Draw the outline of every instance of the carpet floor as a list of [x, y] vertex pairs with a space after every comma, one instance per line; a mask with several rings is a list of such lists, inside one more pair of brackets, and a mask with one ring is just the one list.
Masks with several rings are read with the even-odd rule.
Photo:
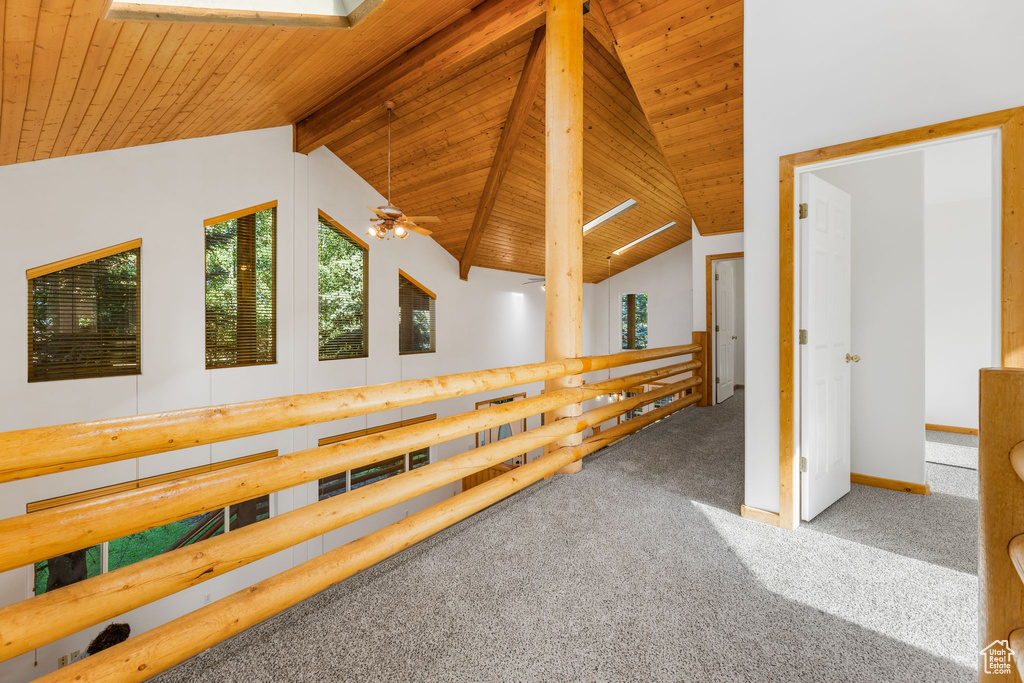
[[979, 440], [978, 436], [926, 430], [926, 461], [931, 463], [942, 464], [977, 470], [978, 466], [978, 456]]
[[860, 681], [970, 681], [976, 679], [977, 550], [977, 472], [929, 464], [932, 495], [927, 497], [859, 486], [811, 523], [789, 532], [738, 517], [743, 495], [743, 392], [713, 409], [687, 409], [586, 460], [582, 473], [545, 481], [197, 656], [161, 676], [160, 683], [296, 681]]

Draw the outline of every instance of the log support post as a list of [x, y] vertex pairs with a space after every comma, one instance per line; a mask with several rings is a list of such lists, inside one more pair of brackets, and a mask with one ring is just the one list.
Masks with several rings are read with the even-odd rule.
[[[581, 357], [582, 352], [582, 242], [583, 82], [583, 11], [579, 0], [549, 0], [547, 8], [547, 30], [545, 71], [546, 125], [546, 201], [545, 205], [546, 257], [545, 264], [546, 292], [545, 359], [549, 360]], [[582, 375], [574, 375], [547, 382], [545, 390], [549, 392], [564, 388], [582, 386]], [[578, 417], [582, 411], [582, 404], [572, 404], [548, 414], [547, 421]], [[548, 451], [579, 447], [582, 438], [579, 433], [549, 445]], [[579, 472], [582, 466], [581, 460], [576, 460], [557, 471], [564, 474]]]

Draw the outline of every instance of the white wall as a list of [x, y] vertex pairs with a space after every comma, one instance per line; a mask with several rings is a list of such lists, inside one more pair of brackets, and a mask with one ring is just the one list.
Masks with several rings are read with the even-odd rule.
[[912, 483], [925, 483], [925, 452], [924, 431], [925, 401], [924, 155], [919, 151], [815, 171], [816, 175], [851, 195], [851, 354], [861, 355], [862, 361], [851, 366], [851, 472]]
[[779, 483], [778, 215], [779, 157], [796, 152], [1021, 105], [1024, 101], [1024, 80], [1019, 78], [1019, 65], [1024, 59], [1024, 43], [1019, 36], [1019, 27], [1024, 24], [1024, 4], [1014, 0], [949, 0], [939, 3], [917, 0], [896, 3], [885, 0], [793, 0], [783, 3], [753, 2], [745, 6], [744, 53], [744, 195], [747, 315], [745, 504], [777, 512]]
[[[543, 360], [544, 292], [522, 274], [474, 268], [467, 283], [458, 278], [458, 262], [432, 240], [414, 234], [408, 240], [370, 241], [369, 358], [320, 362], [317, 353], [317, 209], [360, 235], [367, 226], [366, 206], [382, 203], [384, 198], [324, 148], [305, 156], [293, 153], [291, 128], [277, 128], [0, 167], [0, 203], [4, 208], [4, 249], [0, 251], [0, 314], [10, 321], [26, 319], [26, 269], [132, 239], [142, 237], [142, 374], [137, 376], [36, 383], [26, 382], [27, 343], [23, 323], [0, 330], [0, 431], [393, 381]], [[205, 370], [203, 219], [277, 199], [277, 363], [269, 366]], [[22, 515], [29, 502], [273, 449], [285, 453], [315, 447], [318, 438], [435, 412], [441, 417], [474, 409], [475, 401], [513, 392], [503, 390], [0, 485], [0, 517]], [[584, 353], [606, 353], [611, 346], [609, 293], [648, 292], [652, 346], [690, 342], [690, 247], [687, 243], [598, 285], [584, 285]], [[356, 538], [461, 490], [458, 482], [125, 615], [134, 635]], [[437, 293], [437, 353], [398, 356], [397, 279], [399, 267]], [[23, 681], [54, 670], [58, 656], [83, 648], [103, 624], [0, 665], [0, 681]], [[31, 596], [32, 567], [0, 573], [0, 604], [8, 604]], [[316, 482], [273, 494], [272, 511], [277, 515], [316, 501]], [[434, 461], [473, 447], [472, 436], [433, 447]], [[536, 395], [542, 386], [534, 384], [514, 390]]]
[[706, 256], [711, 255], [740, 252], [744, 252], [744, 233], [702, 236], [694, 223], [692, 231], [692, 297], [693, 331], [706, 331], [707, 288], [706, 283]]
[[999, 245], [992, 213], [999, 208], [993, 201], [993, 158], [1000, 156], [992, 150], [999, 140], [993, 136], [954, 142], [924, 150], [925, 190], [925, 271], [926, 293], [925, 320], [926, 423], [978, 429], [978, 372], [980, 368], [999, 365]]

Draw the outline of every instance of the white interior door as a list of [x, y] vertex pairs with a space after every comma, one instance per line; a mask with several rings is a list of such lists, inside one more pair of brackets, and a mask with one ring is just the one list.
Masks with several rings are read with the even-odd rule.
[[715, 283], [716, 294], [715, 299], [716, 351], [715, 360], [717, 381], [716, 385], [717, 397], [716, 402], [721, 402], [733, 396], [735, 383], [735, 361], [737, 336], [736, 330], [735, 260], [716, 260]]
[[849, 194], [811, 174], [802, 174], [801, 179], [801, 201], [807, 205], [806, 218], [800, 218], [800, 328], [806, 331], [806, 342], [801, 338], [800, 351], [800, 453], [803, 459], [801, 481], [802, 519], [810, 520], [850, 491], [851, 366], [848, 360], [851, 344], [851, 199]]

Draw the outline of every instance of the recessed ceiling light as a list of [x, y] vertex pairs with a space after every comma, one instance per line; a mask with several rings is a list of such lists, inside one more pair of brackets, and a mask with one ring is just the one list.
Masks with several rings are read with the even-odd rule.
[[636, 206], [638, 202], [631, 198], [626, 201], [584, 224], [583, 229], [584, 234], [605, 222]]
[[643, 241], [676, 225], [676, 221], [671, 221], [665, 225], [641, 237], [618, 249], [613, 251], [613, 255], [620, 255], [627, 250]]

